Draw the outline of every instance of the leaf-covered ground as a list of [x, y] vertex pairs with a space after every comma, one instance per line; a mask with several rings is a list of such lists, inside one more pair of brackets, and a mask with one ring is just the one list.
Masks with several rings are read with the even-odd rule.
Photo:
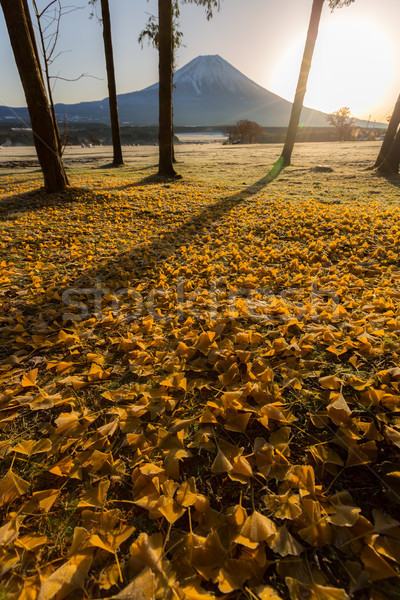
[[[277, 600], [330, 600], [399, 598], [400, 516], [400, 261], [399, 180], [386, 181], [363, 169], [375, 157], [351, 164], [328, 161], [334, 172], [319, 172], [301, 150], [296, 164], [267, 186], [259, 166], [258, 177], [240, 170], [240, 164], [216, 165], [213, 183], [188, 163], [184, 180], [162, 184], [146, 177], [155, 169], [72, 170], [72, 187], [63, 195], [44, 196], [39, 173], [28, 170], [3, 174], [0, 180], [1, 254], [0, 389], [0, 599], [25, 600], [104, 598], [204, 600], [214, 598]], [[329, 145], [310, 145], [315, 155]], [[233, 151], [248, 156], [255, 150], [247, 148]]]

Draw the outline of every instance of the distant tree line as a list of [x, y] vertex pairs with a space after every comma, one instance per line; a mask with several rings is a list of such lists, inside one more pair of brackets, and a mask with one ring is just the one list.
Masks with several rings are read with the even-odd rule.
[[[67, 134], [61, 134], [61, 141], [63, 146], [87, 144], [98, 145], [112, 145], [112, 131], [110, 125], [102, 123], [70, 124], [60, 121], [60, 131], [67, 131]], [[369, 139], [376, 141], [386, 130], [378, 127], [372, 128], [353, 126], [342, 139], [338, 129], [332, 126], [322, 127], [306, 127], [300, 127], [296, 138], [297, 142], [332, 142], [340, 139], [347, 140]], [[248, 136], [245, 131], [240, 133], [236, 130], [236, 126], [214, 126], [206, 129], [219, 133], [223, 133], [227, 135], [226, 145], [255, 143], [268, 144], [275, 144], [284, 143], [288, 127], [263, 127], [257, 124], [260, 133], [255, 136]], [[0, 121], [0, 145], [25, 146], [32, 146], [34, 142], [33, 134], [30, 129], [20, 127], [18, 120], [12, 121]], [[153, 145], [158, 144], [158, 126], [130, 126], [125, 125], [120, 127], [120, 136], [122, 145]], [[187, 132], [194, 133], [195, 131], [204, 132], [204, 127], [190, 128], [174, 127], [174, 144], [180, 144], [178, 133]]]

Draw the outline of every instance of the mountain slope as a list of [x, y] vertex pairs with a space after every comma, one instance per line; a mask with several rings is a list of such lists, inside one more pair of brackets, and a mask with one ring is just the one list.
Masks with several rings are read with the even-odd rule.
[[[255, 121], [264, 126], [274, 126], [285, 127], [288, 123], [292, 103], [258, 85], [218, 55], [208, 55], [195, 58], [176, 72], [174, 78], [174, 121], [176, 126], [199, 126], [232, 124], [241, 118]], [[140, 91], [118, 95], [120, 119], [121, 124], [142, 125], [153, 125], [158, 123], [158, 82]], [[64, 120], [67, 113], [69, 121], [109, 122], [108, 98], [99, 101], [85, 102], [70, 105], [56, 104], [56, 113], [60, 120]], [[324, 113], [304, 107], [301, 118], [301, 125], [312, 126], [327, 126]], [[12, 114], [8, 107], [0, 107], [0, 119]], [[11, 110], [20, 117], [27, 118], [27, 108]]]
[[[188, 63], [176, 72], [174, 78], [174, 121], [176, 125], [186, 126], [231, 124], [240, 119], [254, 120], [265, 126], [287, 126], [291, 108], [291, 103], [263, 88], [247, 77], [225, 60], [216, 54], [209, 56], [199, 56]], [[119, 96], [119, 106], [122, 121], [128, 121], [137, 124], [153, 124], [157, 122], [158, 110], [158, 83], [141, 91]], [[327, 122], [323, 113], [309, 109], [303, 109], [302, 125], [326, 126]]]

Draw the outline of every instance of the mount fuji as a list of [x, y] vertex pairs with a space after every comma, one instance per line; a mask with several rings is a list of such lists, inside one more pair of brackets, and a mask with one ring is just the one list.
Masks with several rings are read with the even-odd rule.
[[[174, 76], [174, 125], [179, 126], [204, 126], [232, 124], [241, 119], [249, 119], [267, 127], [287, 127], [292, 106], [290, 102], [258, 85], [217, 54], [197, 57], [178, 70]], [[118, 95], [118, 101], [120, 120], [122, 125], [156, 125], [158, 121], [158, 82], [140, 91]], [[84, 102], [68, 105], [56, 104], [56, 113], [60, 120], [64, 120], [67, 113], [69, 122], [109, 122], [108, 97], [100, 101]], [[306, 126], [327, 126], [325, 114], [319, 111], [303, 107], [300, 124]], [[0, 118], [11, 114], [7, 107], [0, 107]], [[14, 112], [26, 117], [27, 109], [13, 109]]]

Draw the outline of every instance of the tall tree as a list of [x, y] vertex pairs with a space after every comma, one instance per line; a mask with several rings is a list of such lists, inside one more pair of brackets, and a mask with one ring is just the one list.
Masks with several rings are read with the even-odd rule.
[[36, 44], [33, 40], [33, 30], [27, 5], [26, 0], [0, 0], [12, 48], [24, 91], [30, 118], [36, 150], [43, 174], [46, 191], [51, 193], [63, 191], [68, 184], [66, 173], [59, 152], [58, 141], [43, 80]]
[[[121, 135], [119, 123], [117, 93], [117, 87], [115, 81], [114, 53], [112, 40], [111, 29], [110, 6], [108, 0], [100, 0], [101, 14], [101, 19], [103, 30], [104, 53], [106, 62], [107, 83], [108, 91], [108, 99], [110, 111], [111, 134], [113, 149], [113, 157], [112, 166], [118, 167], [124, 164], [122, 154], [121, 139]], [[95, 8], [98, 4], [98, 0], [89, 0], [89, 4], [93, 6], [92, 17], [95, 13]]]
[[391, 116], [385, 136], [374, 166], [375, 169], [377, 167], [380, 168], [382, 164], [382, 169], [386, 168], [384, 164], [390, 152], [395, 139], [398, 128], [400, 124], [400, 95], [399, 95], [392, 114]]
[[[179, 11], [179, 0], [158, 0], [158, 25], [153, 17], [150, 18], [145, 29], [139, 36], [139, 40], [142, 44], [144, 38], [148, 37], [158, 49], [159, 57], [159, 175], [169, 177], [177, 176], [173, 166], [174, 159], [173, 136], [173, 102], [172, 97], [175, 50], [179, 46], [182, 35], [178, 28]], [[185, 4], [193, 3], [205, 7], [207, 19], [212, 18], [214, 8], [220, 8], [220, 0], [181, 0]]]
[[[121, 138], [121, 133], [119, 123], [117, 92], [117, 87], [115, 81], [114, 55], [111, 30], [110, 6], [108, 0], [100, 0], [101, 14], [101, 19], [103, 30], [104, 53], [106, 62], [107, 83], [108, 91], [108, 99], [110, 111], [111, 134], [113, 149], [113, 157], [112, 166], [118, 167], [124, 164], [122, 155]], [[93, 6], [92, 18], [96, 13], [96, 7], [98, 4], [98, 0], [89, 0], [89, 5]]]
[[[142, 47], [146, 38], [158, 51], [159, 49], [159, 28], [157, 16], [150, 15], [145, 27], [140, 33], [138, 40]], [[175, 0], [172, 5], [173, 14], [172, 15], [173, 22], [172, 23], [172, 36], [173, 58], [172, 70], [174, 75], [176, 65], [175, 61], [177, 48], [181, 45], [181, 40], [183, 36], [182, 32], [179, 29], [179, 7], [178, 0]], [[173, 124], [172, 127], [172, 162], [176, 164], [173, 138]], [[173, 121], [173, 114], [172, 119]]]
[[284, 146], [281, 157], [283, 160], [283, 166], [290, 165], [292, 152], [294, 146], [304, 100], [314, 49], [317, 37], [319, 24], [324, 0], [313, 0], [312, 9], [306, 41], [294, 100]]
[[173, 86], [173, 13], [172, 0], [158, 0], [159, 33], [158, 31], [159, 41], [158, 45], [159, 51], [159, 166], [158, 175], [164, 177], [175, 177], [177, 174], [173, 166], [173, 120], [172, 116], [173, 112], [172, 94]]
[[105, 54], [107, 78], [109, 97], [110, 116], [113, 148], [113, 165], [118, 166], [123, 165], [123, 161], [119, 121], [118, 110], [116, 87], [113, 51], [109, 5], [109, 0], [101, 0], [101, 7], [103, 27], [103, 35]]
[[[282, 167], [290, 165], [292, 154], [304, 101], [311, 64], [318, 32], [321, 14], [324, 2], [324, 0], [313, 0], [312, 8], [307, 36], [294, 100], [284, 146], [281, 156], [281, 163]], [[351, 4], [355, 0], [329, 0], [329, 5], [331, 9]]]

